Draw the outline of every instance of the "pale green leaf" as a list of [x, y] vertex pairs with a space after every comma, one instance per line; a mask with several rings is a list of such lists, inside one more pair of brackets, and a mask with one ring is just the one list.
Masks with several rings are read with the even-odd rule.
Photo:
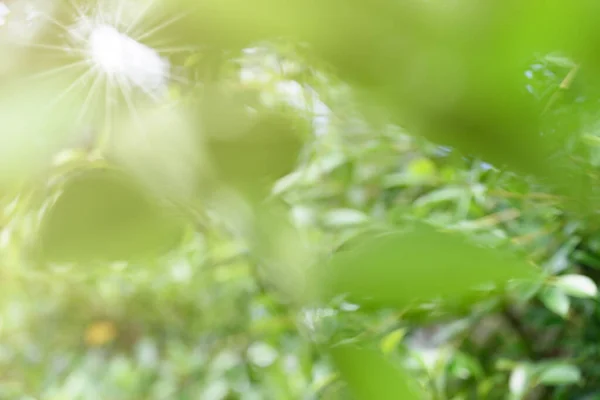
[[586, 298], [596, 297], [598, 290], [596, 285], [593, 280], [586, 276], [574, 274], [570, 274], [566, 275], [563, 275], [557, 278], [555, 285], [563, 290], [567, 294], [575, 297]]
[[512, 370], [509, 380], [509, 388], [511, 393], [514, 397], [513, 398], [519, 399], [523, 397], [527, 391], [529, 385], [530, 377], [530, 373], [528, 368], [524, 365], [518, 365]]
[[348, 226], [361, 224], [367, 221], [368, 219], [367, 215], [366, 215], [360, 211], [352, 209], [337, 209], [329, 212], [324, 215], [324, 223], [329, 226], [336, 227]]
[[397, 329], [388, 334], [381, 340], [380, 347], [383, 353], [387, 355], [391, 353], [395, 350], [406, 334], [406, 329]]
[[539, 382], [546, 385], [560, 385], [573, 384], [579, 382], [582, 377], [579, 368], [573, 365], [567, 364], [555, 364], [545, 368], [541, 373], [539, 377]]
[[558, 288], [547, 288], [540, 293], [540, 299], [548, 309], [563, 317], [567, 317], [570, 307], [570, 301], [568, 296], [563, 291]]

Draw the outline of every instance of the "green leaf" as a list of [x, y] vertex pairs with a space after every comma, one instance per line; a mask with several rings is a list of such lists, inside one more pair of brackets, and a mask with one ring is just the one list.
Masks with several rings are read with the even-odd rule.
[[380, 355], [372, 351], [349, 346], [339, 346], [332, 349], [331, 352], [335, 365], [346, 382], [357, 400], [394, 400], [401, 399], [406, 400], [423, 398], [415, 388], [411, 377], [401, 369], [393, 365]]
[[498, 250], [474, 245], [459, 235], [439, 231], [425, 224], [417, 224], [403, 232], [367, 233], [347, 245], [346, 249], [334, 255], [321, 274], [317, 274], [316, 278], [323, 296], [332, 297], [347, 293], [353, 303], [378, 307], [404, 307], [412, 305], [419, 301], [444, 300], [461, 302], [475, 297], [475, 290], [491, 284], [501, 286], [513, 279], [530, 279], [540, 275], [535, 268], [527, 262], [503, 253]]
[[[248, 128], [231, 128], [227, 126], [213, 129], [207, 137], [205, 144], [218, 178], [225, 183], [243, 191], [247, 194], [253, 194], [258, 193], [262, 195], [277, 181], [294, 170], [303, 145], [302, 135], [306, 127], [301, 119], [289, 113], [277, 112], [271, 112], [256, 117]], [[219, 125], [226, 124], [220, 120], [232, 118], [216, 112], [213, 118], [217, 121], [212, 125]]]
[[55, 203], [51, 206], [42, 220], [38, 243], [39, 250], [43, 259], [52, 262], [77, 262], [81, 263], [94, 262], [130, 261], [157, 257], [175, 247], [181, 239], [185, 225], [173, 211], [162, 205], [139, 186], [136, 182], [117, 170], [102, 168], [74, 172], [67, 178]]
[[573, 384], [579, 382], [582, 377], [579, 368], [570, 364], [554, 364], [543, 369], [539, 376], [539, 381], [541, 384], [553, 386], [554, 385], [564, 385]]
[[483, 376], [483, 371], [481, 366], [477, 360], [471, 356], [467, 354], [462, 352], [458, 352], [453, 358], [451, 362], [450, 369], [451, 373], [458, 378], [463, 379], [467, 379], [471, 377], [475, 377], [480, 378]]
[[564, 68], [571, 68], [575, 67], [576, 64], [570, 59], [566, 57], [556, 54], [549, 54], [544, 57], [546, 61], [550, 63], [558, 66]]
[[422, 177], [408, 173], [404, 172], [400, 173], [394, 173], [386, 175], [382, 178], [382, 183], [385, 188], [405, 187], [433, 185], [436, 183], [435, 176]]
[[380, 347], [383, 353], [383, 354], [387, 355], [391, 353], [395, 350], [406, 334], [406, 329], [397, 329], [388, 334], [381, 340]]
[[517, 399], [521, 399], [526, 393], [529, 387], [530, 377], [530, 373], [529, 368], [525, 365], [520, 364], [515, 367], [511, 373], [509, 380], [509, 389], [511, 394]]
[[443, 187], [443, 188], [430, 192], [424, 195], [417, 199], [414, 203], [414, 207], [422, 207], [434, 205], [438, 203], [449, 201], [456, 201], [463, 198], [468, 195], [468, 191], [463, 188], [453, 187]]
[[569, 257], [577, 246], [581, 241], [580, 238], [575, 236], [568, 239], [554, 254], [545, 266], [549, 271], [555, 274], [564, 270], [569, 267]]
[[425, 158], [419, 158], [410, 162], [407, 167], [407, 171], [409, 175], [422, 181], [426, 181], [431, 179], [435, 177], [437, 172], [437, 168], [434, 162], [429, 159]]
[[573, 274], [559, 276], [554, 283], [557, 287], [561, 288], [565, 293], [574, 297], [587, 298], [596, 297], [598, 290], [596, 285], [593, 280], [586, 276]]
[[331, 211], [330, 211], [324, 215], [324, 223], [329, 226], [336, 227], [350, 226], [365, 223], [368, 219], [367, 215], [366, 215], [360, 211], [352, 209], [336, 209]]
[[572, 253], [572, 257], [574, 261], [580, 264], [588, 266], [600, 270], [600, 258], [597, 257], [595, 253], [589, 251], [581, 250], [577, 250]]
[[549, 288], [544, 289], [540, 294], [540, 299], [548, 309], [563, 317], [567, 317], [570, 307], [570, 301], [567, 295], [563, 291], [558, 288]]

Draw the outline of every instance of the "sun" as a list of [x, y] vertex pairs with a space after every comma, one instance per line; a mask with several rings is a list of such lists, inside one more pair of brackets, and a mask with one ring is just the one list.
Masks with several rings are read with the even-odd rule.
[[[32, 75], [29, 79], [44, 79], [68, 73], [69, 82], [48, 107], [66, 100], [76, 92], [83, 93], [83, 101], [78, 101], [79, 115], [78, 122], [86, 122], [101, 125], [103, 130], [110, 130], [116, 113], [126, 109], [132, 118], [137, 118], [138, 108], [148, 104], [166, 102], [170, 85], [189, 83], [186, 79], [176, 73], [169, 58], [176, 53], [191, 53], [196, 50], [189, 47], [161, 46], [156, 44], [156, 37], [162, 30], [183, 18], [185, 13], [155, 18], [159, 13], [152, 11], [161, 4], [159, 0], [67, 0], [61, 2], [59, 7], [35, 10], [35, 2], [28, 2], [29, 12], [18, 19], [9, 5], [2, 8], [2, 25], [0, 29], [28, 26], [35, 22], [47, 26], [55, 35], [40, 34], [31, 41], [19, 43], [39, 54], [64, 60]], [[98, 114], [102, 115], [103, 122], [99, 124]]]
[[[148, 38], [170, 24], [176, 22], [177, 18], [166, 19], [157, 25], [143, 30], [139, 29], [144, 16], [154, 3], [150, 1], [145, 6], [133, 0], [121, 0], [117, 2], [99, 2], [95, 7], [84, 9], [73, 3], [75, 18], [74, 24], [65, 27], [67, 32], [67, 46], [73, 53], [78, 53], [88, 66], [106, 79], [111, 85], [124, 86], [126, 90], [137, 89], [142, 91], [152, 98], [159, 99], [163, 95], [171, 79], [176, 78], [171, 73], [171, 66], [165, 54], [175, 49], [155, 48], [142, 42]], [[139, 15], [133, 19], [124, 19], [124, 7], [129, 6], [139, 6]]]

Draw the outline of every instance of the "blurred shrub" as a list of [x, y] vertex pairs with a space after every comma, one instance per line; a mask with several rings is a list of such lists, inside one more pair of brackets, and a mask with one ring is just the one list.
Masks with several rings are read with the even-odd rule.
[[599, 321], [596, 302], [600, 262], [596, 215], [598, 150], [597, 7], [592, 1], [479, 4], [475, 2], [307, 1], [296, 2], [217, 0], [152, 2], [92, 0], [44, 5], [22, 0], [0, 7], [0, 47], [17, 61], [2, 63], [0, 88], [2, 217], [0, 240], [4, 289], [0, 298], [0, 398], [220, 399], [415, 398], [455, 399], [596, 398], [600, 376], [595, 364]]

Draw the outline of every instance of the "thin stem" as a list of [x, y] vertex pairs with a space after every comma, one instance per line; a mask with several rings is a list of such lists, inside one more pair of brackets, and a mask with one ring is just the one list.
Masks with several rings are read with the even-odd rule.
[[570, 88], [580, 69], [580, 65], [578, 64], [571, 69], [560, 84], [557, 91], [555, 91], [544, 108], [543, 113], [544, 114], [548, 112], [556, 102], [563, 92]]

